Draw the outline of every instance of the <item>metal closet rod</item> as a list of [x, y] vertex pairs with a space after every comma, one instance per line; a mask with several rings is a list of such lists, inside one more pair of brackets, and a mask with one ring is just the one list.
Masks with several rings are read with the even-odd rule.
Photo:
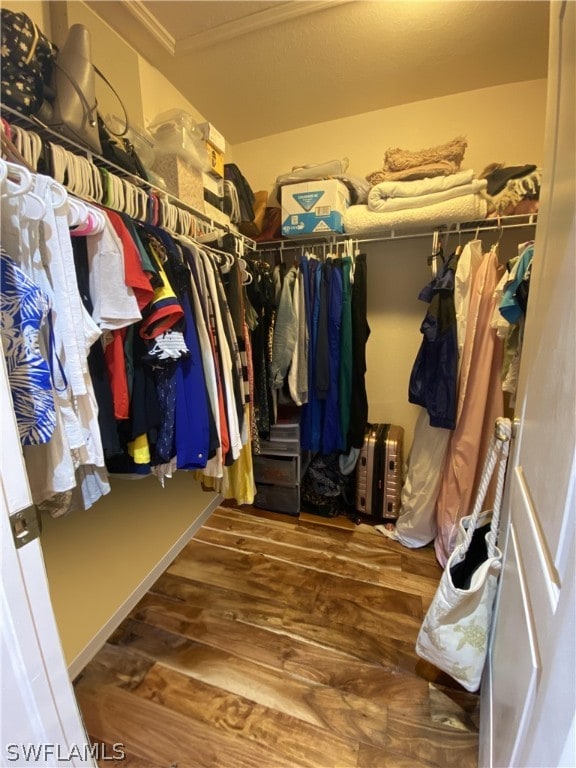
[[443, 227], [437, 227], [431, 230], [423, 232], [412, 232], [397, 234], [392, 230], [377, 236], [366, 238], [360, 238], [353, 234], [336, 234], [328, 238], [303, 238], [299, 241], [291, 240], [276, 240], [257, 243], [257, 251], [270, 251], [299, 250], [306, 247], [333, 246], [343, 243], [349, 240], [356, 244], [364, 244], [420, 238], [431, 238], [435, 232], [445, 236], [491, 231], [500, 231], [535, 226], [537, 222], [537, 214], [526, 214], [484, 220], [477, 222], [457, 224]]

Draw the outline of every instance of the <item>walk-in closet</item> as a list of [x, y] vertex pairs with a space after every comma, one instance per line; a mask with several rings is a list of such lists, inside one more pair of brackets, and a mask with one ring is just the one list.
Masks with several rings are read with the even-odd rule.
[[[520, 2], [349, 0], [249, 2], [2, 0], [1, 182], [2, 482], [2, 765], [131, 766], [135, 768], [505, 768], [574, 768], [575, 748], [574, 488], [576, 367], [574, 351], [575, 9], [571, 0]], [[472, 596], [484, 624], [452, 627], [453, 654], [428, 627], [449, 615], [444, 589], [464, 545], [478, 560], [453, 594]]]

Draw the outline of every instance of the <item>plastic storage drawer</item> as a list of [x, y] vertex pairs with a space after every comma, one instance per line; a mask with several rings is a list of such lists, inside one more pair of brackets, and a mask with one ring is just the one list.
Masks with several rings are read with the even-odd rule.
[[256, 483], [257, 492], [253, 503], [255, 507], [271, 511], [281, 512], [294, 515], [298, 515], [300, 510], [299, 491], [299, 487], [285, 487]]
[[297, 485], [299, 481], [298, 472], [298, 456], [283, 456], [255, 455], [253, 458], [253, 464], [254, 478], [257, 483], [263, 483], [284, 486], [293, 486]]

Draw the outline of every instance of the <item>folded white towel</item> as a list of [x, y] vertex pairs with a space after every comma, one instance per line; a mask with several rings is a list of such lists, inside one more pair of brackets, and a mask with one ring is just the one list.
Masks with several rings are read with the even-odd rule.
[[440, 191], [420, 195], [413, 197], [395, 197], [383, 199], [379, 194], [379, 184], [371, 189], [368, 198], [368, 206], [371, 210], [382, 213], [423, 207], [440, 203], [458, 197], [487, 191], [487, 180], [473, 180], [471, 183], [453, 187]]
[[485, 218], [487, 214], [487, 200], [480, 194], [470, 194], [453, 198], [449, 200], [431, 205], [415, 208], [383, 213], [372, 211], [365, 205], [353, 205], [346, 210], [343, 217], [344, 229], [346, 233], [353, 234], [373, 233], [389, 230], [401, 231], [422, 229], [456, 223], [462, 223], [474, 221]]
[[373, 190], [378, 190], [378, 193], [382, 199], [397, 197], [414, 197], [442, 191], [471, 183], [476, 173], [472, 170], [465, 170], [443, 176], [429, 177], [417, 180], [409, 181], [384, 181], [374, 185]]

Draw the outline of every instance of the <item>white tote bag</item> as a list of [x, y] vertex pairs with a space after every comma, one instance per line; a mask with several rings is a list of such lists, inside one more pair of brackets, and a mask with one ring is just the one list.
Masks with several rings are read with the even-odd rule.
[[[495, 595], [502, 559], [501, 551], [496, 546], [504, 481], [511, 434], [511, 420], [498, 418], [490, 445], [472, 514], [461, 519], [456, 547], [449, 558], [433, 600], [421, 626], [416, 645], [417, 654], [447, 673], [469, 691], [476, 691], [479, 687], [486, 656]], [[490, 512], [482, 512], [482, 506], [497, 461], [498, 467], [496, 494], [490, 522]]]

